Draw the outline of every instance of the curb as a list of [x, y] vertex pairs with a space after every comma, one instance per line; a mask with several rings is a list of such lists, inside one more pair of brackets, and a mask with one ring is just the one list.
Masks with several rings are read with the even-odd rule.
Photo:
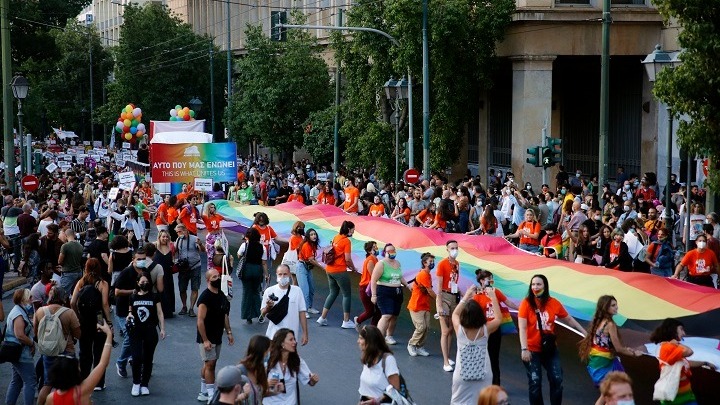
[[19, 286], [23, 285], [27, 283], [27, 278], [21, 277], [14, 279], [7, 282], [3, 284], [2, 289], [3, 292], [7, 292]]

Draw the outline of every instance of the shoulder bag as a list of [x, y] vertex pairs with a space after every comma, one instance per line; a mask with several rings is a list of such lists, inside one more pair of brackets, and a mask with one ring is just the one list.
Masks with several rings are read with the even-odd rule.
[[227, 299], [233, 299], [233, 282], [232, 277], [228, 268], [228, 262], [227, 255], [224, 255], [222, 259], [221, 289], [224, 294], [229, 298]]
[[277, 303], [276, 302], [273, 306], [267, 313], [265, 316], [268, 319], [276, 325], [283, 321], [288, 314], [289, 304], [289, 294], [292, 287], [290, 284], [286, 293]]
[[551, 333], [544, 333], [542, 328], [541, 317], [539, 309], [535, 310], [538, 329], [541, 337], [541, 353], [544, 355], [553, 355], [557, 349], [556, 342], [556, 336]]
[[653, 401], [674, 401], [677, 396], [681, 374], [681, 371], [684, 365], [684, 360], [679, 360], [671, 365], [658, 358], [659, 362], [665, 365], [660, 372], [659, 380], [654, 385]]

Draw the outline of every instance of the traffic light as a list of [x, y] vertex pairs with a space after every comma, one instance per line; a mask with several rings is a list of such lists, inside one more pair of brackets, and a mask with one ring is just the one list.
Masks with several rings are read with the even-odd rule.
[[556, 164], [562, 164], [562, 139], [558, 138], [554, 138], [548, 137], [547, 140], [548, 149], [550, 150], [550, 165], [545, 167], [552, 166]]
[[552, 151], [551, 149], [546, 147], [547, 148], [543, 148], [542, 153], [542, 165], [545, 169], [554, 165], [552, 158]]
[[282, 27], [278, 27], [279, 24], [287, 24], [287, 11], [271, 11], [271, 32], [270, 39], [273, 41], [279, 41], [283, 42], [287, 40], [287, 29]]
[[541, 167], [541, 163], [540, 159], [541, 155], [541, 151], [542, 147], [537, 146], [532, 148], [527, 148], [527, 152], [530, 157], [526, 158], [526, 162], [536, 167]]

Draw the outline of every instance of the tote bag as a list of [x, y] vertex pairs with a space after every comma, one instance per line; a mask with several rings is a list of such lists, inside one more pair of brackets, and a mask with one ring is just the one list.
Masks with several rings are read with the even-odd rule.
[[228, 264], [227, 255], [225, 255], [222, 260], [222, 265], [221, 286], [221, 290], [229, 299], [233, 299], [233, 280], [228, 268]]
[[677, 396], [679, 385], [681, 371], [684, 365], [685, 360], [680, 360], [671, 365], [663, 361], [658, 359], [660, 363], [665, 365], [660, 372], [660, 376], [654, 387], [653, 400], [660, 401], [673, 401]]

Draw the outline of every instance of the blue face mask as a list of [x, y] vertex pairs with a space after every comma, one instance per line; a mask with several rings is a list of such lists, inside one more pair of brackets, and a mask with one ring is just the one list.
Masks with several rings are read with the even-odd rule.
[[388, 254], [388, 258], [392, 260], [396, 258], [396, 254]]
[[377, 250], [373, 251], [373, 255], [376, 256], [380, 255], [379, 254], [379, 252], [380, 251]]
[[432, 262], [428, 265], [428, 269], [432, 270], [433, 269], [435, 268], [435, 264], [436, 263]]
[[34, 312], [34, 308], [32, 304], [28, 304], [23, 307], [30, 317], [32, 317], [32, 315]]

